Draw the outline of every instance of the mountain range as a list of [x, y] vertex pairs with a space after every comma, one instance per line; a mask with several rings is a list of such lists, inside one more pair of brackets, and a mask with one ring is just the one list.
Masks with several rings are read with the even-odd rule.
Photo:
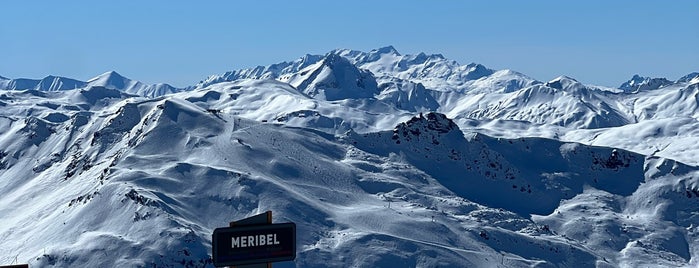
[[36, 80], [23, 78], [15, 79], [11, 79], [0, 76], [0, 90], [28, 90], [51, 91], [59, 91], [98, 86], [116, 89], [131, 94], [149, 97], [155, 97], [182, 91], [183, 89], [176, 88], [167, 84], [146, 84], [126, 78], [114, 71], [109, 71], [86, 81], [81, 81], [65, 77], [51, 76]]
[[463, 65], [438, 54], [403, 55], [391, 46], [365, 52], [338, 48], [323, 55], [306, 55], [296, 60], [213, 75], [186, 89], [162, 84], [149, 85], [109, 72], [86, 81], [50, 76], [40, 80], [0, 78], [0, 239], [0, 264], [28, 263], [32, 266], [127, 267], [211, 267], [211, 234], [215, 228], [227, 226], [229, 222], [272, 209], [274, 221], [297, 223], [297, 258], [294, 262], [278, 263], [279, 267], [696, 267], [699, 250], [699, 110], [699, 72], [675, 80], [635, 76], [617, 88], [587, 85], [564, 75], [544, 83], [512, 70], [493, 70], [476, 63]]

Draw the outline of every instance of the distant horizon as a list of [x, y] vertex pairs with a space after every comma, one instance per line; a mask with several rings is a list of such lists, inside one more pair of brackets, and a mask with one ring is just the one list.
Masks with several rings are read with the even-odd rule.
[[[80, 78], [48, 74], [42, 77], [6, 77], [0, 74], [0, 77], [3, 77], [11, 79], [25, 79], [40, 80], [49, 76], [63, 77], [87, 82], [98, 77], [106, 74], [112, 72], [129, 79], [149, 84], [168, 84], [180, 88], [184, 88], [197, 85], [200, 81], [196, 81], [190, 84], [181, 86], [170, 83], [166, 81], [162, 82], [147, 82], [133, 77], [129, 75], [125, 75], [118, 70], [108, 70], [84, 79]], [[565, 76], [577, 80], [583, 84], [601, 86], [613, 88], [618, 88], [623, 83], [628, 81], [637, 75], [641, 77], [658, 78], [664, 78], [671, 81], [675, 81], [685, 76], [699, 71], [690, 71], [678, 77], [661, 77], [649, 76], [641, 74], [634, 74], [630, 77], [626, 78], [626, 80], [621, 81], [616, 85], [601, 85], [578, 80], [577, 78], [565, 74], [561, 74], [557, 76], [546, 79], [540, 79], [532, 76], [532, 78], [542, 82], [550, 81], [562, 76]], [[403, 53], [393, 45], [387, 45], [365, 51], [363, 50], [358, 50], [364, 52], [369, 52], [373, 50], [377, 50], [388, 47], [393, 47], [396, 51], [402, 55], [413, 55], [423, 53], [427, 55], [440, 54], [442, 53], [429, 53], [425, 52], [411, 53]], [[264, 65], [257, 65], [240, 68], [245, 69], [254, 68], [260, 66], [268, 66], [272, 64], [286, 62], [294, 61], [304, 56], [302, 55], [294, 59], [281, 60], [277, 62]], [[462, 65], [466, 65], [472, 63], [480, 64], [495, 71], [502, 70], [510, 70], [518, 72], [520, 71], [507, 68], [499, 69], [495, 69], [483, 64], [476, 62], [462, 63], [464, 62], [457, 62]], [[324, 55], [333, 51], [333, 50], [346, 49], [355, 50], [357, 49], [345, 48], [336, 48], [322, 54], [310, 54], [313, 55]], [[239, 69], [233, 69], [211, 74], [209, 75], [217, 75], [230, 71], [241, 70]], [[208, 77], [205, 77], [199, 80], [205, 80]], [[446, 59], [451, 60], [451, 59], [445, 56]], [[529, 76], [528, 74], [524, 73], [522, 74]]]
[[44, 2], [40, 5], [21, 2], [5, 3], [5, 20], [13, 23], [0, 24], [0, 55], [3, 59], [0, 69], [0, 77], [40, 79], [50, 75], [66, 77], [84, 81], [109, 71], [115, 71], [128, 78], [149, 84], [166, 83], [180, 88], [193, 85], [209, 76], [230, 71], [294, 60], [306, 54], [324, 54], [335, 49], [369, 50], [392, 45], [400, 54], [440, 54], [463, 65], [474, 62], [496, 70], [511, 69], [541, 81], [549, 81], [564, 74], [586, 84], [616, 88], [635, 74], [645, 77], [663, 77], [673, 81], [687, 74], [699, 71], [699, 56], [694, 47], [699, 41], [699, 17], [694, 12], [699, 9], [699, 1], [681, 0], [670, 3], [653, 3], [629, 1], [589, 1], [581, 3], [499, 1], [492, 3], [469, 2], [427, 3], [390, 0], [367, 4], [363, 3], [308, 1], [291, 2], [278, 1], [262, 4], [218, 1], [203, 3], [152, 1], [141, 3], [95, 3], [82, 0], [64, 3]]

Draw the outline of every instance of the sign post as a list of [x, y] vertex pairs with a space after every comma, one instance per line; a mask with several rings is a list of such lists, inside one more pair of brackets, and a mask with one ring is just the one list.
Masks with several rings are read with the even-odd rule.
[[216, 228], [212, 237], [213, 264], [218, 267], [227, 266], [239, 268], [272, 268], [271, 262], [294, 260], [296, 255], [296, 227], [294, 223], [290, 223], [272, 224], [272, 211], [267, 212], [241, 220], [231, 222], [228, 228]]

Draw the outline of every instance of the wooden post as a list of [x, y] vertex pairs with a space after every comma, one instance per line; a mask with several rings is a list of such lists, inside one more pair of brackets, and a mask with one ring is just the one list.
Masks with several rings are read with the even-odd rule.
[[[255, 216], [238, 221], [233, 221], [229, 223], [229, 227], [242, 226], [253, 225], [272, 224], [272, 211], [266, 211], [266, 212]], [[235, 266], [231, 266], [230, 268], [272, 268], [272, 263], [265, 263], [267, 264], [261, 263], [263, 264], [255, 264]]]

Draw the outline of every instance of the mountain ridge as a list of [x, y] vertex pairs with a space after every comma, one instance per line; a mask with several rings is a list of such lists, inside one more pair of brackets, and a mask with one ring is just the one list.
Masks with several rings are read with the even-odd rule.
[[[643, 266], [658, 262], [654, 255], [642, 255], [641, 248], [660, 256], [669, 265], [690, 265], [694, 251], [685, 246], [694, 238], [684, 235], [694, 220], [666, 221], [674, 213], [689, 213], [693, 207], [693, 191], [699, 168], [655, 156], [644, 156], [624, 150], [537, 138], [500, 139], [460, 129], [457, 122], [440, 113], [426, 113], [395, 120], [392, 129], [362, 133], [350, 130], [344, 135], [328, 135], [309, 127], [299, 128], [236, 116], [235, 106], [212, 106], [221, 101], [244, 97], [247, 82], [263, 88], [271, 81], [249, 81], [223, 83], [204, 91], [179, 93], [156, 99], [134, 98], [115, 89], [91, 87], [90, 92], [66, 91], [34, 95], [19, 91], [5, 92], [2, 100], [13, 101], [22, 112], [4, 110], [0, 117], [2, 153], [0, 159], [0, 212], [8, 216], [0, 231], [7, 241], [25, 241], [29, 243], [3, 243], [0, 248], [36, 265], [87, 266], [210, 266], [210, 236], [213, 229], [264, 210], [275, 210], [275, 220], [297, 222], [299, 250], [296, 262], [288, 265], [305, 267], [376, 266], [405, 263], [421, 267], [439, 265], [486, 265], [499, 258], [513, 267], [528, 267], [537, 263], [556, 265], [593, 265], [606, 262], [611, 266]], [[274, 82], [299, 99], [321, 102], [297, 93], [285, 83]], [[587, 230], [571, 223], [605, 220], [593, 226], [602, 230]], [[89, 96], [77, 110], [72, 108], [77, 94]], [[600, 236], [605, 230], [616, 230], [619, 236]], [[31, 110], [28, 120], [11, 120]], [[591, 209], [600, 216], [579, 217]], [[649, 200], [660, 203], [660, 210], [646, 204]], [[38, 196], [31, 202], [24, 202], [23, 196]], [[8, 177], [33, 178], [26, 180], [4, 180]], [[109, 255], [91, 253], [109, 250]], [[44, 237], [53, 239], [35, 244]], [[677, 189], [675, 181], [686, 185]]]
[[[375, 131], [392, 127], [382, 117], [393, 119], [406, 118], [408, 114], [418, 112], [439, 112], [454, 118], [460, 127], [489, 126], [484, 131], [503, 133], [502, 127], [506, 125], [520, 131], [528, 128], [529, 135], [545, 137], [575, 137], [574, 141], [587, 142], [594, 141], [581, 135], [596, 130], [612, 132], [624, 125], [626, 129], [648, 127], [640, 125], [664, 125], [667, 118], [698, 118], [699, 112], [695, 107], [693, 86], [694, 72], [674, 82], [652, 90], [647, 82], [656, 80], [635, 76], [636, 81], [626, 90], [583, 84], [571, 77], [562, 76], [547, 82], [538, 81], [518, 72], [506, 69], [496, 71], [476, 63], [461, 65], [438, 54], [419, 53], [415, 55], [401, 54], [392, 45], [367, 52], [348, 49], [335, 49], [323, 55], [305, 55], [296, 60], [228, 72], [223, 75], [213, 75], [196, 85], [178, 90], [162, 84], [147, 85], [125, 78], [115, 72], [108, 72], [91, 80], [93, 85], [119, 89], [129, 93], [153, 98], [169, 92], [194, 92], [222, 88], [232, 81], [239, 86], [267, 87], [284, 90], [279, 94], [269, 91], [257, 96], [253, 92], [245, 91], [255, 105], [244, 104], [240, 101], [220, 101], [242, 107], [257, 107], [255, 112], [241, 111], [241, 116], [257, 120], [275, 120], [298, 127], [317, 127], [334, 134], [341, 133], [351, 128], [360, 132]], [[343, 72], [335, 72], [328, 67], [320, 80], [303, 79], [311, 73], [310, 66], [320, 66], [332, 58], [344, 63]], [[648, 147], [640, 145], [628, 147], [631, 142], [606, 140], [604, 144], [622, 146], [627, 149], [648, 153], [648, 148], [665, 146], [662, 138]], [[278, 94], [283, 99], [290, 97], [296, 101], [287, 105], [280, 101], [263, 104], [257, 101], [260, 97], [277, 99]], [[300, 99], [286, 94], [290, 87], [307, 97]], [[326, 105], [326, 92], [338, 103]], [[7, 80], [0, 80], [0, 88], [7, 84]], [[672, 153], [688, 155], [673, 148]], [[358, 111], [363, 115], [357, 117], [350, 114]], [[289, 87], [279, 86], [277, 82], [287, 83]], [[253, 83], [243, 82], [250, 79], [260, 81]], [[44, 85], [67, 85], [48, 82]], [[109, 83], [111, 78], [118, 83]], [[306, 103], [299, 107], [295, 103]]]
[[156, 97], [182, 91], [185, 89], [179, 89], [164, 83], [152, 84], [147, 84], [124, 77], [114, 71], [109, 71], [86, 81], [82, 81], [64, 77], [50, 75], [40, 79], [29, 79], [25, 78], [13, 79], [5, 78], [5, 81], [0, 81], [0, 90], [29, 90], [52, 91], [57, 91], [72, 90], [95, 86], [101, 86], [120, 90], [130, 94], [140, 95], [147, 97]]
[[[335, 50], [323, 55], [305, 55], [294, 61], [228, 72], [194, 86], [165, 94], [167, 87], [149, 86], [109, 71], [85, 82], [85, 86], [72, 90], [43, 91], [39, 88], [0, 91], [0, 232], [1, 263], [24, 262], [32, 266], [93, 267], [211, 267], [211, 234], [215, 228], [228, 226], [228, 222], [272, 210], [275, 222], [297, 223], [297, 259], [279, 267], [487, 267], [499, 264], [508, 267], [696, 267], [699, 260], [699, 161], [699, 77], [687, 78], [650, 90], [620, 90], [584, 84], [564, 75], [543, 83], [511, 70], [492, 70], [477, 63], [461, 65], [438, 54], [402, 55], [392, 46], [369, 51]], [[50, 77], [42, 87], [67, 87]], [[638, 89], [647, 80], [638, 76]]]

